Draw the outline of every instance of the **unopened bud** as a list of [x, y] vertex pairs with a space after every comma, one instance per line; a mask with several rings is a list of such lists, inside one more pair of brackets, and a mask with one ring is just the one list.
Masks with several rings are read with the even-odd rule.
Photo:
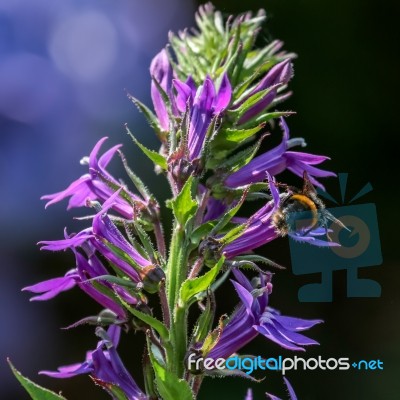
[[144, 290], [150, 293], [154, 293], [158, 291], [161, 280], [165, 279], [165, 274], [163, 270], [157, 266], [151, 265], [141, 269], [140, 276], [142, 280]]

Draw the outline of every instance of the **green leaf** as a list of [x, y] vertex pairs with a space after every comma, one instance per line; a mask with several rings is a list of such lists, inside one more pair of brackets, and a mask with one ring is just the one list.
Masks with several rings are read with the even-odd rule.
[[[234, 96], [235, 102], [241, 102], [256, 86], [259, 82], [260, 75], [266, 71], [272, 65], [271, 60], [267, 60], [264, 64], [257, 68], [251, 69], [250, 70], [247, 66], [248, 57], [244, 63], [244, 72], [241, 77], [241, 82], [235, 87], [234, 92]], [[256, 82], [254, 86], [248, 90], [249, 86], [254, 82]]]
[[222, 152], [220, 153], [226, 154], [232, 151], [239, 146], [244, 144], [247, 140], [251, 138], [263, 128], [266, 124], [261, 124], [257, 126], [249, 129], [233, 129], [229, 128], [219, 131], [211, 142], [211, 153]]
[[142, 267], [141, 267], [130, 257], [128, 255], [125, 251], [121, 250], [118, 246], [116, 246], [109, 242], [105, 239], [102, 239], [103, 244], [117, 256], [122, 260], [126, 262], [134, 268], [137, 272], [141, 272], [142, 271]]
[[[150, 238], [145, 231], [138, 222], [134, 220], [133, 224], [135, 228], [137, 234], [149, 258], [153, 260], [156, 258], [155, 254], [155, 250], [153, 246], [152, 242]], [[125, 226], [127, 230], [130, 230], [126, 222]]]
[[126, 172], [130, 179], [144, 199], [149, 199], [153, 197], [143, 182], [130, 168], [124, 155], [120, 150], [119, 154]]
[[219, 161], [216, 165], [221, 168], [229, 171], [230, 172], [234, 172], [238, 170], [249, 163], [253, 159], [257, 152], [260, 146], [262, 141], [265, 136], [262, 136], [258, 142], [237, 153], [225, 161], [223, 162]]
[[155, 375], [155, 379], [157, 388], [160, 395], [163, 400], [193, 400], [194, 396], [188, 384], [185, 380], [178, 378], [174, 373], [170, 372], [162, 366], [150, 351], [149, 353], [150, 357], [153, 367]]
[[112, 383], [107, 383], [103, 381], [92, 376], [91, 377], [91, 378], [95, 384], [101, 387], [106, 390], [108, 394], [112, 394], [114, 399], [117, 400], [128, 400], [127, 396], [125, 394], [121, 388], [116, 385], [110, 384]]
[[230, 243], [239, 237], [243, 234], [247, 226], [247, 224], [241, 224], [232, 229], [223, 237], [217, 240], [220, 242], [226, 245]]
[[241, 198], [237, 204], [233, 207], [226, 213], [223, 216], [218, 222], [215, 226], [211, 232], [211, 235], [214, 236], [226, 226], [236, 214], [238, 212], [246, 198], [247, 194], [247, 191], [244, 191]]
[[[140, 238], [132, 222], [129, 222], [125, 220], [122, 224], [125, 230], [125, 232], [130, 243], [138, 252], [141, 256], [154, 262], [154, 259], [150, 258], [152, 253], [148, 253], [146, 249], [139, 243], [138, 238]], [[136, 223], [142, 226], [142, 230], [143, 229], [151, 224], [143, 218], [137, 218]], [[153, 228], [153, 226], [150, 227]]]
[[[103, 284], [96, 281], [97, 280], [92, 280], [91, 284], [92, 284], [95, 289], [111, 299], [112, 300], [117, 302], [118, 298], [116, 294], [110, 288]], [[140, 292], [132, 293], [131, 291], [132, 296], [141, 298], [141, 296]], [[110, 265], [115, 271], [116, 267], [111, 263], [110, 264]]]
[[133, 96], [129, 94], [128, 93], [128, 97], [138, 109], [141, 113], [142, 112], [150, 125], [154, 130], [155, 131], [157, 136], [163, 141], [165, 139], [165, 135], [162, 131], [160, 127], [159, 122], [157, 118], [150, 109]]
[[255, 254], [249, 254], [247, 255], [241, 256], [237, 256], [233, 259], [239, 261], [248, 261], [252, 262], [261, 263], [280, 269], [284, 269], [286, 268], [269, 259], [263, 256]]
[[207, 299], [206, 305], [204, 310], [201, 314], [195, 326], [193, 334], [194, 342], [197, 343], [204, 341], [208, 334], [211, 329], [214, 317], [214, 312], [215, 304], [213, 308], [211, 303], [210, 296]]
[[150, 358], [147, 352], [145, 352], [145, 353], [142, 360], [143, 370], [144, 381], [146, 394], [152, 399], [156, 399], [157, 397], [155, 385], [155, 377], [152, 365], [150, 359]]
[[134, 142], [143, 152], [152, 162], [164, 170], [167, 170], [167, 162], [165, 158], [162, 155], [155, 151], [147, 148], [138, 141], [133, 135], [127, 127], [126, 128], [128, 133]]
[[147, 324], [151, 327], [160, 335], [161, 339], [165, 342], [169, 340], [169, 332], [167, 328], [162, 322], [150, 315], [142, 312], [131, 306], [123, 300], [121, 298], [121, 301], [126, 308], [127, 308], [129, 312], [139, 319]]
[[229, 52], [226, 63], [223, 68], [231, 77], [231, 82], [233, 86], [236, 86], [238, 77], [241, 69], [244, 58], [243, 49], [243, 43], [240, 37], [241, 25], [238, 25], [235, 33], [235, 37], [230, 39], [233, 41], [229, 47]]
[[29, 394], [33, 400], [66, 400], [66, 398], [51, 391], [36, 384], [24, 376], [17, 370], [15, 368], [8, 358], [8, 362], [13, 373], [17, 379]]
[[180, 224], [184, 226], [191, 216], [193, 216], [197, 209], [197, 203], [192, 197], [192, 188], [194, 180], [193, 176], [190, 176], [183, 187], [181, 191], [176, 198], [172, 200], [172, 206], [175, 216]]
[[195, 245], [198, 245], [202, 239], [206, 237], [212, 230], [215, 226], [216, 225], [216, 221], [209, 221], [205, 223], [196, 228], [191, 234], [190, 237], [191, 242]]
[[239, 126], [242, 128], [250, 127], [254, 125], [255, 123], [258, 124], [264, 124], [268, 122], [273, 119], [280, 118], [278, 117], [285, 116], [283, 117], [289, 116], [295, 114], [295, 112], [289, 111], [284, 111], [280, 112], [269, 112], [258, 115], [252, 118], [245, 123]]
[[97, 177], [105, 183], [109, 187], [114, 191], [116, 192], [116, 191], [120, 190], [119, 196], [120, 196], [124, 199], [130, 204], [134, 204], [134, 200], [132, 198], [130, 194], [128, 194], [126, 190], [122, 187], [121, 188], [121, 184], [117, 184], [110, 180], [110, 178], [108, 177], [99, 170], [97, 170], [96, 173]]
[[228, 320], [229, 320], [226, 315], [222, 315], [219, 320], [218, 326], [212, 331], [208, 333], [207, 337], [205, 339], [201, 348], [201, 350], [202, 354], [207, 355], [217, 344], [221, 336], [223, 330]]
[[128, 279], [124, 278], [120, 278], [113, 275], [101, 275], [87, 280], [83, 283], [90, 282], [99, 282], [104, 281], [119, 285], [120, 286], [127, 287], [132, 289], [139, 290], [141, 286], [137, 284]]
[[221, 139], [225, 140], [228, 142], [238, 143], [242, 142], [247, 139], [259, 132], [265, 125], [264, 124], [260, 124], [260, 125], [250, 129], [227, 129], [217, 134], [216, 140]]
[[250, 108], [251, 108], [268, 96], [270, 92], [277, 89], [280, 85], [281, 84], [277, 84], [270, 87], [266, 89], [259, 91], [252, 95], [241, 104], [236, 110], [232, 110], [227, 113], [232, 116], [237, 122], [243, 114], [244, 115]]
[[212, 140], [215, 135], [217, 131], [216, 127], [218, 116], [215, 116], [211, 121], [207, 129], [206, 136], [206, 142], [202, 149], [200, 153], [199, 158], [202, 159], [205, 153], [208, 152], [208, 145], [211, 140], [212, 142]]
[[[264, 71], [267, 71], [273, 67], [276, 63], [280, 61], [277, 57], [270, 54], [271, 49], [275, 47], [278, 41], [272, 41], [270, 44], [261, 49], [257, 49], [249, 53], [248, 59], [246, 63], [246, 69], [250, 70], [257, 67], [259, 65], [263, 65], [268, 64]], [[284, 58], [288, 58], [287, 56]], [[265, 61], [267, 58], [267, 62]]]
[[192, 279], [188, 279], [184, 281], [181, 287], [180, 292], [180, 301], [185, 304], [188, 304], [195, 295], [208, 289], [214, 281], [222, 266], [225, 260], [225, 256], [222, 256], [216, 265], [209, 271], [203, 275], [199, 277]]

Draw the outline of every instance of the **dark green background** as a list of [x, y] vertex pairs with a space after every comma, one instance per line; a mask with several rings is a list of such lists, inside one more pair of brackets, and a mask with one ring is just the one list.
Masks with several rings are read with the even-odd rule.
[[[289, 119], [292, 134], [306, 137], [309, 151], [332, 156], [329, 166], [332, 171], [349, 173], [348, 192], [353, 195], [369, 180], [375, 189], [359, 201], [376, 203], [377, 208], [384, 264], [359, 271], [361, 276], [377, 280], [382, 285], [382, 298], [346, 299], [346, 271], [334, 272], [334, 301], [329, 304], [297, 303], [297, 290], [305, 283], [319, 282], [318, 274], [307, 276], [294, 276], [289, 269], [282, 273], [276, 273], [271, 303], [287, 314], [308, 317], [321, 317], [326, 323], [313, 329], [311, 336], [320, 342], [321, 346], [312, 348], [298, 356], [313, 357], [346, 356], [357, 359], [381, 359], [384, 363], [384, 371], [292, 372], [287, 375], [294, 387], [299, 399], [386, 399], [399, 399], [399, 326], [398, 255], [396, 251], [398, 211], [398, 182], [397, 147], [399, 130], [396, 123], [399, 61], [399, 45], [396, 29], [399, 6], [394, 2], [350, 1], [249, 1], [245, 4], [238, 2], [215, 1], [215, 4], [227, 13], [242, 11], [246, 8], [265, 8], [269, 17], [266, 36], [284, 40], [286, 49], [296, 52], [299, 56], [295, 63], [295, 75], [291, 85], [295, 95], [284, 105], [298, 113]], [[265, 390], [285, 398], [283, 385], [278, 374], [270, 373], [261, 384], [252, 385], [259, 400]], [[291, 355], [259, 338], [248, 349], [248, 353]], [[265, 246], [265, 253], [290, 266], [287, 242], [281, 241], [270, 251]], [[239, 392], [245, 393], [246, 382], [230, 380], [223, 387], [226, 398], [240, 398]], [[203, 399], [211, 398], [217, 382], [211, 381], [203, 387]], [[327, 180], [327, 189], [334, 197], [339, 198], [338, 181]]]

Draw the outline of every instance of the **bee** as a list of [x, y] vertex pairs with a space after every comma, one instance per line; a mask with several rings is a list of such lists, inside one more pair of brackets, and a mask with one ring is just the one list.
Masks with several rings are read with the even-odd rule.
[[325, 228], [327, 238], [331, 241], [328, 231], [328, 223], [332, 222], [343, 228], [348, 229], [343, 223], [332, 215], [326, 208], [322, 200], [318, 197], [315, 189], [310, 180], [306, 171], [304, 171], [303, 178], [303, 186], [301, 190], [295, 187], [279, 184], [287, 189], [287, 193], [281, 195], [281, 199], [279, 207], [272, 216], [272, 224], [278, 234], [285, 236], [292, 233], [298, 233], [304, 236], [313, 230], [320, 227]]

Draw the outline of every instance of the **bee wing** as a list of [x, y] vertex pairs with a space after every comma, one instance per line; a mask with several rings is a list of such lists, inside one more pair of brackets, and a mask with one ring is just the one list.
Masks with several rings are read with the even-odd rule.
[[313, 193], [311, 194], [316, 194], [316, 190], [309, 178], [307, 171], [304, 171], [303, 174], [303, 191], [302, 189], [303, 194], [308, 194]]

